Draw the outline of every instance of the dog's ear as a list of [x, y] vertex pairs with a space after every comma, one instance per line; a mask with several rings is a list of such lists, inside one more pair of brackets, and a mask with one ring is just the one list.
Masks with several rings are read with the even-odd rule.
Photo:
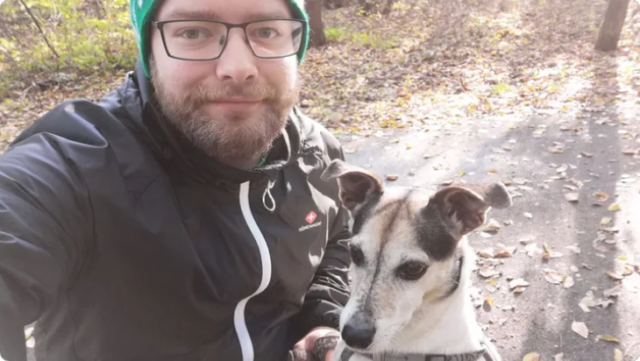
[[485, 216], [489, 208], [506, 208], [512, 206], [512, 200], [505, 186], [501, 183], [496, 183], [485, 185], [471, 184], [461, 183], [441, 189], [432, 196], [427, 207], [431, 207], [437, 209], [447, 223], [453, 236], [459, 238], [481, 226], [485, 221]]
[[352, 212], [358, 204], [362, 204], [369, 197], [374, 194], [381, 194], [383, 190], [382, 182], [374, 175], [370, 172], [362, 168], [347, 163], [339, 159], [334, 159], [321, 175], [321, 179], [325, 181], [329, 181], [337, 178], [340, 189], [340, 198], [345, 207]]

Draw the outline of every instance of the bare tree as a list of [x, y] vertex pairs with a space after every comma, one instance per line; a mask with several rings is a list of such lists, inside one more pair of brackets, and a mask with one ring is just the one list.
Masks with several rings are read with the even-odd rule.
[[617, 49], [617, 46], [622, 30], [626, 16], [628, 7], [630, 0], [609, 0], [608, 6], [605, 15], [604, 19], [599, 32], [595, 47], [596, 50], [605, 51], [612, 51]]
[[326, 38], [324, 32], [324, 24], [322, 18], [322, 14], [323, 0], [307, 0], [307, 11], [309, 16], [310, 34], [310, 46], [316, 47], [321, 46], [326, 44]]

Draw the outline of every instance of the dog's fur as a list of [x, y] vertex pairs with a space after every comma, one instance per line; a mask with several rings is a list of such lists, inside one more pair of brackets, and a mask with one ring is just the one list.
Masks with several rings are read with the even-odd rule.
[[325, 180], [338, 179], [341, 200], [353, 217], [351, 248], [352, 263], [350, 271], [352, 295], [342, 314], [340, 322], [341, 339], [336, 349], [334, 360], [342, 360], [342, 354], [346, 347], [356, 352], [348, 361], [370, 360], [362, 354], [392, 353], [413, 354], [457, 354], [478, 351], [488, 347], [497, 355], [491, 344], [485, 341], [482, 331], [477, 323], [469, 292], [470, 277], [475, 263], [475, 253], [468, 244], [465, 235], [482, 225], [489, 207], [504, 208], [511, 205], [511, 199], [504, 185], [497, 183], [486, 185], [457, 184], [446, 187], [431, 195], [418, 188], [384, 187], [381, 181], [370, 172], [337, 159], [332, 162], [322, 175]]

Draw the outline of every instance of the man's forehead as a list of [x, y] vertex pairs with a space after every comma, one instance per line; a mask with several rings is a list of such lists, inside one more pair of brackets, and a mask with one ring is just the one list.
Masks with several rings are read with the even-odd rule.
[[162, 5], [158, 12], [157, 20], [161, 21], [170, 20], [192, 19], [203, 20], [212, 20], [232, 22], [244, 22], [264, 19], [277, 18], [291, 18], [291, 11], [285, 0], [236, 0], [232, 1], [222, 0], [164, 0]]

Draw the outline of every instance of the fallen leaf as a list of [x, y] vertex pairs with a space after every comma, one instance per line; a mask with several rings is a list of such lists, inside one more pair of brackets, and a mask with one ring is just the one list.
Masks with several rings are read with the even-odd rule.
[[398, 179], [400, 177], [396, 174], [388, 174], [386, 177], [386, 179], [390, 181], [394, 181]]
[[617, 203], [613, 203], [608, 207], [608, 211], [614, 212], [619, 211], [621, 209], [619, 204]]
[[626, 155], [632, 156], [638, 154], [639, 150], [637, 149], [625, 149], [621, 152], [625, 155]]
[[620, 343], [619, 339], [611, 335], [607, 334], [603, 335], [601, 335], [597, 336], [598, 339], [606, 341]]
[[564, 361], [563, 354], [564, 353], [561, 353], [554, 356], [554, 361]]
[[500, 272], [498, 272], [495, 268], [490, 266], [491, 267], [485, 267], [480, 269], [479, 272], [480, 275], [485, 278], [490, 278], [501, 275], [500, 274]]
[[493, 299], [489, 298], [485, 298], [483, 304], [483, 308], [486, 312], [490, 312], [493, 306], [494, 306], [494, 302]]
[[462, 177], [466, 175], [466, 171], [462, 170], [461, 170], [457, 172], [457, 176], [460, 177]]
[[546, 243], [543, 243], [544, 252], [543, 257], [544, 259], [555, 258], [559, 258], [563, 256], [563, 254], [554, 250], [553, 248]]
[[495, 256], [497, 258], [506, 258], [511, 257], [517, 248], [518, 247], [503, 247], [505, 248], [500, 248], [496, 251]]
[[603, 217], [601, 220], [600, 225], [606, 225], [610, 224], [610, 223], [612, 219], [611, 217]]
[[[624, 355], [622, 351], [616, 348], [615, 350], [614, 348], [614, 361], [623, 361]], [[640, 91], [639, 92], [640, 94]]]
[[483, 229], [484, 232], [493, 233], [497, 233], [501, 227], [500, 223], [496, 220], [494, 219], [490, 219], [486, 226]]
[[579, 200], [579, 194], [576, 192], [571, 192], [569, 193], [565, 193], [564, 195], [566, 200], [570, 202], [578, 202]]
[[607, 270], [606, 272], [605, 270], [606, 275], [607, 275], [612, 279], [616, 281], [619, 281], [624, 279], [624, 277], [618, 273]]
[[546, 281], [553, 284], [558, 284], [562, 283], [565, 276], [554, 270], [547, 268], [546, 268], [542, 270], [542, 273]]
[[563, 280], [563, 284], [564, 288], [570, 288], [575, 285], [573, 278], [570, 276], [565, 276], [565, 278]]
[[581, 151], [581, 155], [587, 158], [589, 158], [593, 157], [593, 154], [592, 153], [582, 152]]
[[524, 217], [525, 217], [529, 219], [532, 219], [533, 217], [533, 215], [532, 214], [528, 212], [525, 212], [523, 213]]
[[587, 339], [589, 334], [589, 331], [585, 323], [573, 321], [571, 327], [572, 330], [584, 338]]
[[512, 289], [516, 288], [517, 287], [525, 287], [529, 286], [529, 283], [523, 279], [521, 278], [513, 280], [509, 284], [509, 288]]
[[535, 352], [531, 352], [533, 353], [529, 353], [524, 356], [522, 361], [540, 361], [540, 354], [539, 354]]
[[557, 168], [556, 171], [558, 173], [562, 173], [567, 171], [568, 170], [568, 166], [567, 164], [563, 164], [563, 165]]
[[495, 256], [493, 248], [485, 248], [487, 249], [480, 250], [477, 252], [481, 257], [486, 258], [492, 258]]
[[598, 200], [602, 201], [606, 201], [609, 197], [609, 195], [607, 193], [603, 192], [596, 192], [595, 195], [598, 199]]

